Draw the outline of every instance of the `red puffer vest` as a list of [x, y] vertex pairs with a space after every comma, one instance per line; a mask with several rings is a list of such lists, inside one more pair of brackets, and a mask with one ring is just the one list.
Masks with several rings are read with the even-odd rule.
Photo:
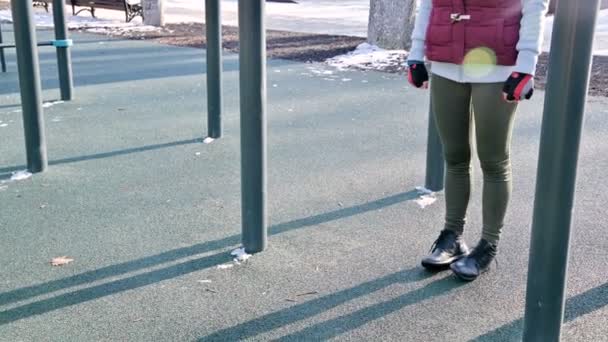
[[462, 64], [468, 52], [477, 48], [487, 48], [495, 54], [497, 65], [515, 65], [518, 53], [516, 49], [516, 45], [519, 39], [520, 21], [522, 17], [522, 7], [521, 0], [432, 0], [433, 5], [426, 38], [426, 55], [429, 60], [434, 61]]

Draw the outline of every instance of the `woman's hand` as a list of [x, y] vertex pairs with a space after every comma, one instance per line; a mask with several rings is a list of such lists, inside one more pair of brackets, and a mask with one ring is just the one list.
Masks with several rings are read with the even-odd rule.
[[428, 84], [429, 76], [426, 67], [422, 61], [408, 61], [408, 80], [410, 84], [417, 88], [421, 88], [428, 89]]
[[526, 99], [530, 99], [532, 97], [534, 89], [534, 79], [532, 75], [528, 74], [513, 72], [504, 84], [503, 89], [503, 99], [508, 102], [517, 102], [523, 99], [522, 96]]

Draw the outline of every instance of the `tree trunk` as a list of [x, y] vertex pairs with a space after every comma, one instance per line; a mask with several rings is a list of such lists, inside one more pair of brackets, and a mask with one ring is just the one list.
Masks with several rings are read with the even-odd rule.
[[144, 13], [144, 24], [154, 26], [161, 27], [165, 24], [164, 20], [165, 0], [142, 0], [142, 5]]
[[368, 29], [368, 43], [387, 49], [409, 49], [411, 44], [411, 34], [414, 28], [416, 9], [416, 0], [370, 0], [370, 11]]

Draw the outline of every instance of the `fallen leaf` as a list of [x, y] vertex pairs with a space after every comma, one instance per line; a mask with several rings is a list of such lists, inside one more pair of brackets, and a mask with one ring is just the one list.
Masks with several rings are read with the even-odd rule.
[[61, 257], [57, 257], [52, 259], [51, 261], [51, 265], [54, 266], [63, 266], [68, 264], [74, 261], [74, 259], [67, 256], [63, 256]]

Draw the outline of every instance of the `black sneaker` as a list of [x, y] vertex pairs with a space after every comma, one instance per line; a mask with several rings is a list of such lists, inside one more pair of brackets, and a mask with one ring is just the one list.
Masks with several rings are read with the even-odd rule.
[[441, 231], [439, 236], [432, 246], [431, 249], [431, 254], [423, 258], [421, 262], [422, 266], [430, 270], [438, 270], [447, 268], [450, 264], [467, 255], [469, 251], [461, 235], [453, 231], [445, 229]]
[[494, 259], [497, 253], [497, 246], [483, 239], [481, 239], [479, 243], [470, 254], [454, 263], [450, 266], [453, 272], [461, 279], [467, 281], [471, 281], [476, 279], [480, 275], [488, 270], [491, 263]]

